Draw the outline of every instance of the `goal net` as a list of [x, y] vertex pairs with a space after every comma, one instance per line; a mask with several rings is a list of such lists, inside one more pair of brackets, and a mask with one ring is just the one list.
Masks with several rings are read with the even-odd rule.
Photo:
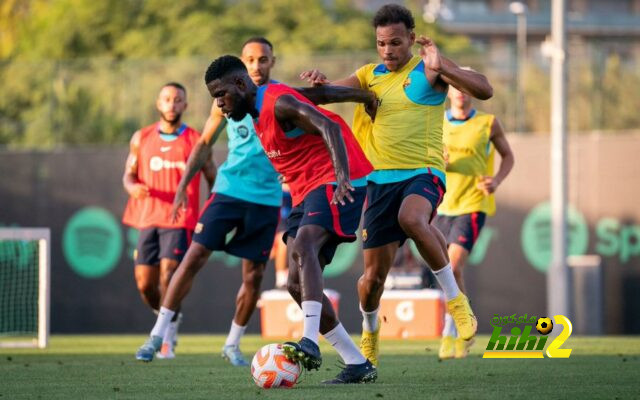
[[48, 342], [49, 330], [50, 248], [50, 230], [46, 228], [0, 228], [0, 347], [34, 347], [45, 348]]

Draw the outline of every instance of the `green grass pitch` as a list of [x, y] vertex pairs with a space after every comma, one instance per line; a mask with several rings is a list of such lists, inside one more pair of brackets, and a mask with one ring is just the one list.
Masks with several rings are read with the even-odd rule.
[[[134, 354], [144, 336], [115, 336], [53, 336], [48, 349], [0, 349], [0, 399], [306, 399], [350, 399], [436, 399], [533, 398], [547, 399], [564, 398], [637, 398], [640, 394], [640, 337], [596, 337], [590, 338], [570, 337], [563, 347], [574, 349], [569, 359], [492, 360], [480, 358], [489, 338], [480, 336], [469, 357], [463, 360], [437, 361], [438, 341], [382, 341], [381, 346], [381, 362], [377, 384], [326, 387], [319, 382], [338, 374], [337, 354], [323, 342], [322, 346], [324, 361], [320, 371], [304, 374], [294, 389], [259, 389], [252, 381], [249, 370], [232, 367], [220, 358], [219, 351], [225, 338], [221, 336], [181, 335], [176, 360], [157, 360], [147, 364], [134, 360]], [[256, 336], [248, 336], [243, 339], [243, 351], [250, 358], [259, 347], [268, 342]]]

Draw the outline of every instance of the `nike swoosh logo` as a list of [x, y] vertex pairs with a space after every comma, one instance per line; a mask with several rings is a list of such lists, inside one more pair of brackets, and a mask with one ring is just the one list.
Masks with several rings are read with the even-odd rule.
[[318, 315], [305, 315], [305, 317], [309, 318], [310, 317], [315, 317]]
[[166, 152], [170, 150], [171, 148], [171, 146], [167, 146], [169, 147], [160, 147], [160, 151], [162, 152]]
[[307, 216], [308, 215], [310, 217], [320, 214], [322, 213], [320, 212], [308, 212]]
[[377, 82], [375, 83], [370, 83], [369, 82], [368, 87], [372, 87], [379, 84], [381, 82]]

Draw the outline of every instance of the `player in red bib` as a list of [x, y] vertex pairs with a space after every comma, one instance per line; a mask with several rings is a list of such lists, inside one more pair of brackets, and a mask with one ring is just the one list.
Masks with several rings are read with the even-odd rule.
[[[123, 184], [130, 197], [123, 216], [123, 223], [140, 230], [140, 235], [134, 255], [136, 284], [144, 302], [154, 310], [158, 310], [171, 278], [185, 253], [198, 217], [200, 178], [192, 180], [187, 190], [188, 207], [175, 222], [171, 215], [173, 198], [185, 169], [186, 162], [193, 147], [199, 139], [199, 133], [181, 122], [181, 116], [187, 106], [185, 89], [181, 84], [171, 82], [162, 87], [156, 105], [161, 117], [160, 121], [135, 132], [130, 141], [130, 150], [126, 163]], [[179, 321], [176, 317], [164, 338], [161, 355], [167, 358], [173, 358], [173, 344]], [[210, 186], [215, 178], [215, 170], [212, 163], [208, 163], [202, 169]]]
[[[285, 84], [269, 83], [258, 88], [251, 80], [243, 63], [234, 56], [224, 56], [215, 60], [208, 69], [204, 78], [209, 91], [220, 109], [231, 119], [239, 120], [249, 114], [254, 117], [257, 134], [269, 159], [290, 187], [293, 208], [289, 217], [285, 239], [291, 255], [288, 289], [292, 296], [301, 306], [305, 317], [303, 336], [299, 342], [286, 342], [284, 349], [289, 359], [301, 362], [306, 369], [318, 369], [322, 360], [318, 345], [319, 331], [336, 348], [346, 365], [339, 375], [328, 383], [357, 383], [374, 381], [378, 376], [374, 366], [364, 358], [339, 321], [327, 297], [323, 295], [322, 270], [331, 260], [339, 243], [355, 240], [366, 192], [366, 176], [372, 168], [347, 125], [339, 116], [316, 106], [307, 98]], [[366, 92], [352, 90], [363, 98], [375, 103], [375, 98]]]

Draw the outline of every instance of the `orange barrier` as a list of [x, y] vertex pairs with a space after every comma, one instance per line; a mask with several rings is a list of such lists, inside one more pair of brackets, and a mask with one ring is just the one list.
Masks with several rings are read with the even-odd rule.
[[[260, 308], [262, 338], [276, 338], [299, 339], [303, 332], [303, 316], [302, 311], [298, 305], [286, 290], [269, 290], [263, 292], [258, 304]], [[331, 302], [337, 315], [338, 314], [340, 294], [332, 289], [325, 289], [324, 292]]]
[[381, 298], [379, 314], [383, 321], [380, 332], [380, 337], [384, 339], [418, 338], [422, 339], [440, 337], [443, 328], [445, 308], [443, 295], [442, 291], [433, 289], [423, 289], [419, 290], [385, 290]]

